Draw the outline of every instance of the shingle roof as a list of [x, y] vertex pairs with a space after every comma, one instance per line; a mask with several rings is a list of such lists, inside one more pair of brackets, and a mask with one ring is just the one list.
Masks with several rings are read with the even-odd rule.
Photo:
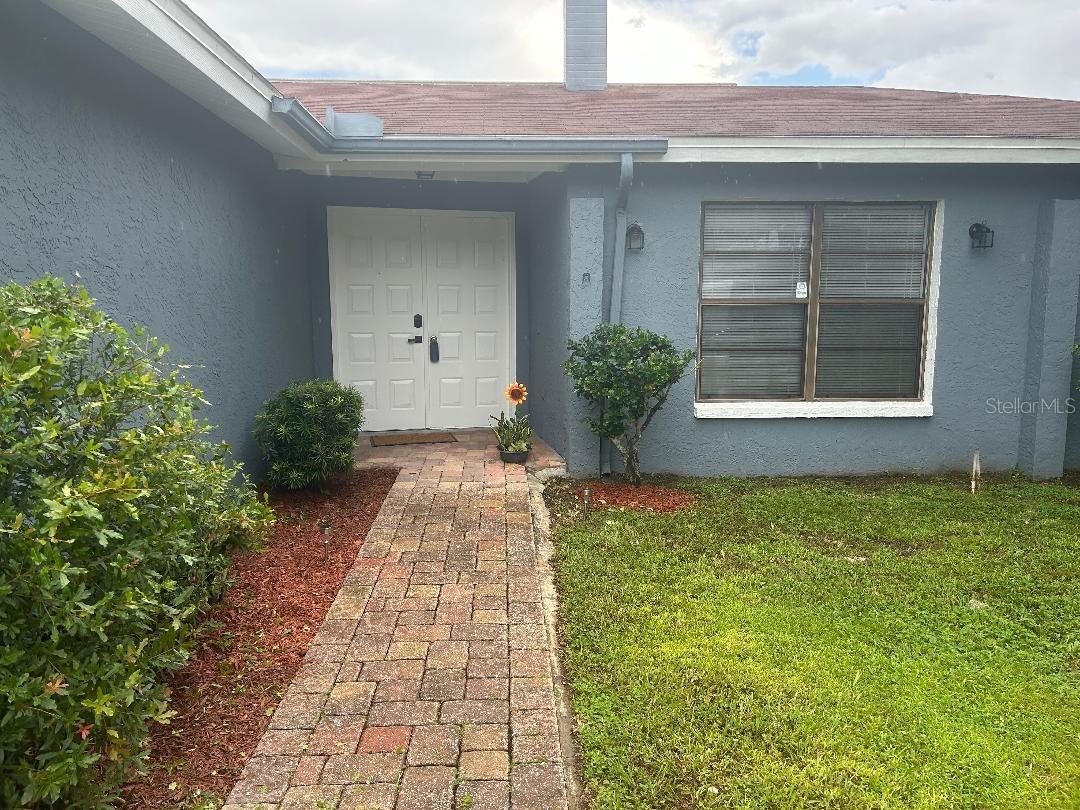
[[310, 112], [321, 119], [328, 104], [338, 112], [370, 112], [382, 118], [387, 135], [454, 135], [645, 136], [673, 137], [688, 136], [976, 136], [1080, 138], [1080, 102], [1018, 97], [854, 87], [748, 87], [729, 85], [611, 85], [605, 91], [568, 91], [560, 84], [506, 83], [437, 83], [318, 80], [274, 80], [282, 95], [298, 98]]

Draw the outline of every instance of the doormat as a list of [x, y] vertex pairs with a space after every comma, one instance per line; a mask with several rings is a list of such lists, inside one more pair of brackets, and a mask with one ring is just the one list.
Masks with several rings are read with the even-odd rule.
[[452, 434], [447, 432], [405, 432], [374, 435], [370, 436], [371, 446], [378, 447], [419, 444], [457, 442]]

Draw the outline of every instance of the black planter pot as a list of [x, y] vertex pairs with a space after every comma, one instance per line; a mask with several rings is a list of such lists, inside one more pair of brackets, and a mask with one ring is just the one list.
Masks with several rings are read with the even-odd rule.
[[511, 451], [500, 450], [500, 458], [504, 463], [521, 464], [525, 462], [528, 455], [528, 451], [511, 452]]

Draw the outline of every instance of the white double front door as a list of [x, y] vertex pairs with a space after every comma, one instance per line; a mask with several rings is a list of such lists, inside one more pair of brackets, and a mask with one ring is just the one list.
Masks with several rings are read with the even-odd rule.
[[513, 219], [510, 214], [329, 207], [328, 223], [334, 374], [338, 381], [356, 388], [364, 397], [365, 430], [475, 427], [489, 424], [489, 416], [500, 412], [502, 392], [512, 376]]

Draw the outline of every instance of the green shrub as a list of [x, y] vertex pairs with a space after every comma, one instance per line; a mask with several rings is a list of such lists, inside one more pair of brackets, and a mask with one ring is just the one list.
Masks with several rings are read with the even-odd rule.
[[273, 486], [295, 489], [321, 484], [332, 474], [352, 469], [358, 432], [363, 422], [363, 401], [361, 395], [353, 389], [327, 379], [294, 383], [281, 391], [265, 404], [263, 412], [257, 416], [254, 434], [269, 464], [268, 480]]
[[600, 437], [609, 439], [621, 455], [627, 477], [636, 485], [642, 480], [637, 444], [646, 428], [666, 400], [673, 385], [682, 377], [693, 358], [693, 351], [679, 352], [668, 337], [638, 328], [632, 329], [620, 324], [601, 324], [579, 341], [568, 340], [569, 357], [564, 363], [564, 369], [574, 382], [575, 393], [590, 402], [598, 413], [585, 419], [591, 431]]
[[85, 290], [49, 277], [29, 285], [0, 286], [0, 742], [0, 806], [100, 806], [132, 765], [140, 763], [148, 721], [168, 719], [167, 693], [155, 675], [183, 663], [194, 615], [223, 584], [229, 547], [253, 545], [272, 521], [272, 514], [245, 482], [234, 483], [238, 470], [223, 449], [204, 440], [208, 427], [194, 416], [201, 395], [163, 360], [167, 350], [137, 330], [131, 334], [95, 308]]

